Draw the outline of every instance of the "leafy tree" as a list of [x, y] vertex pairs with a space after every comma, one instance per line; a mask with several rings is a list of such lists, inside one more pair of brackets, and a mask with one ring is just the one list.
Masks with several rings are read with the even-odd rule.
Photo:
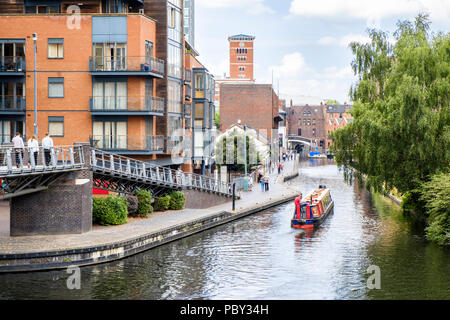
[[413, 21], [399, 21], [394, 36], [397, 43], [391, 44], [386, 33], [375, 29], [367, 30], [371, 41], [365, 44], [355, 42], [350, 44], [353, 55], [352, 68], [359, 81], [349, 90], [353, 105], [351, 112], [355, 121], [333, 133], [334, 141], [333, 147], [338, 165], [344, 166], [345, 172], [360, 179], [365, 176], [368, 187], [372, 187], [377, 191], [397, 189], [401, 193], [411, 192], [408, 201], [413, 203], [416, 208], [423, 207], [424, 203], [420, 200], [419, 187], [439, 170], [445, 173], [449, 172], [450, 154], [450, 33], [439, 33], [433, 36], [429, 32], [430, 23], [427, 15], [421, 14]]
[[220, 125], [221, 127], [220, 120], [220, 114], [221, 113], [217, 112], [215, 114], [215, 120], [214, 120], [216, 128], [219, 130], [220, 130]]

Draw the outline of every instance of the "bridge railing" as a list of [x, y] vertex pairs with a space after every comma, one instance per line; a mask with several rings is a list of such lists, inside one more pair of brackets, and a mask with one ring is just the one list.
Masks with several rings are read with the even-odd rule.
[[42, 146], [36, 147], [14, 148], [13, 146], [0, 146], [0, 175], [17, 174], [61, 170], [79, 168], [85, 166], [82, 146], [56, 146], [49, 149], [44, 149]]
[[101, 171], [110, 175], [124, 176], [133, 179], [147, 181], [150, 183], [155, 183], [176, 189], [179, 188], [191, 188], [200, 189], [206, 191], [217, 192], [227, 194], [231, 194], [231, 185], [215, 179], [192, 173], [187, 173], [179, 170], [175, 170], [165, 167], [148, 164], [142, 161], [111, 153], [96, 149], [91, 149], [91, 167], [96, 171]]

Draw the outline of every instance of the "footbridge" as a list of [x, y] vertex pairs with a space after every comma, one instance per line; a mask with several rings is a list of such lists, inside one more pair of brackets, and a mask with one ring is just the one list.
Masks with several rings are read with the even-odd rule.
[[90, 230], [92, 226], [92, 189], [95, 188], [125, 194], [133, 194], [139, 189], [150, 190], [153, 199], [173, 190], [183, 190], [187, 196], [187, 203], [197, 204], [204, 203], [222, 203], [230, 200], [232, 194], [231, 185], [212, 178], [159, 166], [90, 147], [89, 143], [82, 143], [71, 146], [55, 146], [49, 150], [28, 148], [18, 149], [11, 147], [0, 147], [0, 199], [11, 199], [11, 235], [83, 233]]
[[313, 142], [312, 141], [311, 139], [300, 136], [288, 136], [287, 139], [288, 144], [289, 142], [295, 144], [302, 144], [306, 145], [311, 146]]

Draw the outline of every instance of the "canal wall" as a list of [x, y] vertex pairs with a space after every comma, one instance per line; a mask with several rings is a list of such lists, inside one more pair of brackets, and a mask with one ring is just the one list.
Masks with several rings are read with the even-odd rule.
[[18, 253], [0, 253], [0, 272], [18, 272], [57, 269], [66, 268], [70, 266], [83, 266], [108, 262], [124, 258], [179, 239], [190, 236], [208, 229], [213, 228], [287, 202], [294, 200], [296, 196], [296, 192], [289, 192], [289, 193], [277, 198], [269, 200], [254, 206], [235, 211], [223, 211], [200, 218], [173, 225], [170, 227], [122, 241], [116, 241], [105, 245], [89, 246], [66, 250], [32, 252]]

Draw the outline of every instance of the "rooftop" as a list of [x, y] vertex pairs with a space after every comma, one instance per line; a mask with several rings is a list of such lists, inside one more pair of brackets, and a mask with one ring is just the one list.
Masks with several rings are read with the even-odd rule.
[[239, 35], [235, 35], [228, 37], [229, 42], [230, 41], [234, 40], [237, 41], [245, 41], [254, 40], [255, 38], [255, 37], [250, 35], [238, 34]]

